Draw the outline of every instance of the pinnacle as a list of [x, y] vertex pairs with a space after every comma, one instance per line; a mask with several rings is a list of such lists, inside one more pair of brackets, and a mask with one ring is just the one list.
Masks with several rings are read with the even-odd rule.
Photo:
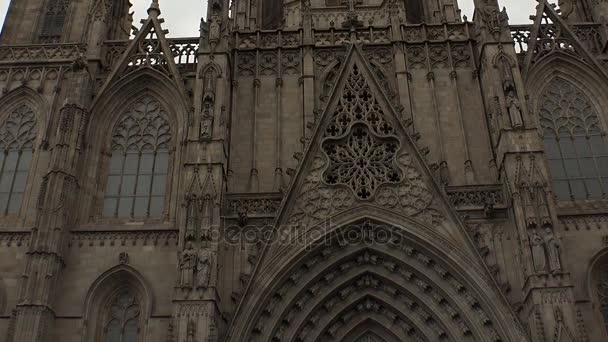
[[147, 11], [148, 15], [151, 16], [158, 17], [161, 13], [160, 7], [158, 1], [159, 0], [152, 0], [152, 2], [150, 5], [150, 6]]

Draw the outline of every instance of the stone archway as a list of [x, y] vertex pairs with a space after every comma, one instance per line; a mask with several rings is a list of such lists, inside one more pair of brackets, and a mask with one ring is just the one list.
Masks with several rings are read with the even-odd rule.
[[[437, 253], [410, 239], [399, 228], [367, 221], [360, 221], [335, 231], [309, 248], [305, 256], [296, 261], [274, 279], [265, 293], [258, 293], [261, 297], [250, 316], [247, 330], [239, 334], [241, 340], [254, 341], [294, 341], [299, 342], [338, 341], [358, 342], [360, 337], [369, 336], [382, 341], [508, 341], [513, 333], [504, 330], [509, 323], [496, 318], [496, 309], [470, 281]], [[518, 324], [512, 321], [513, 329]]]

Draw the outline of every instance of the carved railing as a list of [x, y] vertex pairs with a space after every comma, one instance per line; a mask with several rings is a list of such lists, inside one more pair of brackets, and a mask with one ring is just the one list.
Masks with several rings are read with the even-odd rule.
[[99, 247], [130, 246], [170, 246], [177, 245], [178, 241], [178, 230], [139, 230], [137, 231], [74, 231], [70, 232], [70, 239], [68, 243], [68, 247]]
[[[604, 39], [602, 36], [602, 28], [601, 24], [589, 23], [572, 24], [570, 27], [582, 44], [592, 53], [600, 53], [604, 45]], [[517, 53], [525, 54], [528, 50], [529, 41], [532, 29], [532, 25], [512, 25], [510, 27], [515, 46]], [[545, 37], [556, 37], [559, 35], [557, 31], [558, 30], [553, 23], [542, 24], [541, 30]]]
[[225, 216], [231, 218], [255, 218], [274, 217], [278, 212], [283, 197], [282, 193], [267, 193], [253, 194], [247, 193], [239, 194], [233, 193], [228, 195], [227, 193], [225, 205]]
[[[175, 62], [181, 72], [196, 71], [197, 55], [199, 47], [199, 38], [195, 37], [189, 38], [179, 38], [167, 39], [171, 51]], [[104, 44], [104, 52], [103, 63], [107, 71], [115, 67], [127, 49], [131, 41], [126, 41], [106, 41]]]
[[458, 210], [480, 210], [490, 208], [498, 208], [505, 207], [506, 203], [506, 200], [500, 185], [485, 185], [483, 186], [454, 186], [446, 188], [446, 193], [451, 204]]
[[[460, 41], [466, 41], [470, 39], [471, 23], [454, 23], [452, 24], [443, 24], [401, 25], [401, 41], [409, 43]], [[342, 28], [336, 28], [313, 30], [313, 37], [314, 45], [319, 47], [334, 46], [339, 46], [350, 43], [352, 33], [357, 43], [364, 44], [386, 44], [391, 42], [391, 27], [374, 27], [360, 28], [354, 31]], [[240, 50], [271, 49], [279, 47], [284, 48], [300, 47], [303, 43], [303, 30], [259, 30], [248, 32], [235, 32], [234, 39], [234, 47]]]
[[0, 246], [5, 247], [15, 247], [28, 246], [30, 237], [30, 232], [24, 232], [0, 232]]
[[14, 64], [37, 63], [43, 63], [47, 62], [58, 63], [65, 63], [70, 62], [77, 58], [80, 54], [84, 54], [86, 51], [86, 46], [79, 44], [54, 44], [50, 45], [38, 44], [33, 44], [29, 45], [20, 45], [0, 46], [0, 64]]

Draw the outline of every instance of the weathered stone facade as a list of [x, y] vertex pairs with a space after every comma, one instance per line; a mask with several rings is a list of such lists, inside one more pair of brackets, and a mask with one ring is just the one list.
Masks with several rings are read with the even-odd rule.
[[158, 1], [153, 0], [146, 19], [134, 28], [127, 0], [25, 0], [12, 2], [0, 40], [0, 225], [0, 336], [9, 342], [60, 341], [183, 342], [240, 341], [608, 341], [608, 191], [608, 3], [599, 0], [561, 1], [559, 9], [540, 0], [532, 25], [512, 26], [495, 0], [476, 0], [473, 21], [462, 17], [456, 0], [285, 0], [210, 0], [199, 38], [167, 38]]

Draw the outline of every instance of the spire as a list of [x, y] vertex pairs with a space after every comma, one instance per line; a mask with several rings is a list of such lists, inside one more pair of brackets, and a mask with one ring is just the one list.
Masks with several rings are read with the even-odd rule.
[[152, 2], [150, 5], [150, 6], [147, 11], [148, 15], [151, 16], [158, 17], [161, 13], [160, 7], [158, 1], [159, 0], [152, 0]]

